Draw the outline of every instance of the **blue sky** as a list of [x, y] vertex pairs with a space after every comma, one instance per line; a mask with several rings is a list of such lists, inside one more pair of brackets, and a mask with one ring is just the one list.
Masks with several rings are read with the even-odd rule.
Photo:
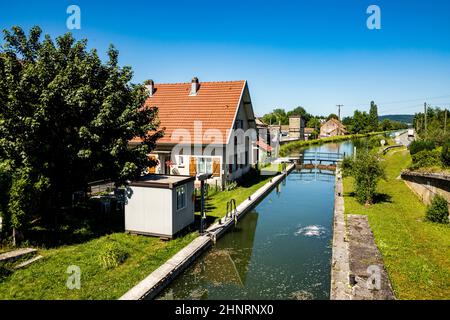
[[[38, 24], [47, 33], [55, 36], [66, 32], [67, 7], [74, 3], [81, 8], [81, 30], [74, 30], [73, 34], [78, 38], [88, 38], [90, 46], [104, 53], [111, 42], [120, 50], [120, 64], [133, 66], [136, 83], [150, 78], [158, 82], [187, 82], [196, 75], [201, 81], [248, 80], [255, 110], [259, 116], [276, 107], [290, 109], [299, 105], [304, 106], [310, 113], [327, 115], [336, 111], [336, 104], [344, 104], [343, 115], [352, 114], [355, 108], [368, 110], [370, 100], [378, 102], [380, 114], [414, 113], [422, 109], [425, 100], [434, 105], [450, 108], [450, 0], [388, 0], [367, 0], [263, 1], [228, 0], [164, 1], [104, 1], [57, 0], [53, 1], [0, 1], [0, 29], [9, 28], [13, 25], [19, 25], [26, 29]], [[374, 3], [381, 8], [381, 30], [369, 30], [366, 26], [366, 8]]]

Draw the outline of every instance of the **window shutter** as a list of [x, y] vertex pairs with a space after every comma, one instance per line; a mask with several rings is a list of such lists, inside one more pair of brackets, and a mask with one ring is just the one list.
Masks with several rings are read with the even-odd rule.
[[220, 160], [218, 160], [214, 159], [213, 162], [213, 176], [216, 177], [220, 177]]
[[197, 172], [197, 168], [195, 167], [197, 167], [196, 158], [194, 157], [190, 157], [189, 170], [189, 175], [192, 176], [196, 176]]
[[[148, 173], [153, 174], [156, 172], [156, 166], [152, 167], [149, 167], [148, 169]], [[150, 156], [149, 159], [153, 161], [157, 160], [156, 159], [156, 157], [154, 156]]]

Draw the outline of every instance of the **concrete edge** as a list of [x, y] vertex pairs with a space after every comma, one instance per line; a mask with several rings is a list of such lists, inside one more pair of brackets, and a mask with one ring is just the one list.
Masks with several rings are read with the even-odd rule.
[[[121, 300], [133, 300], [152, 299], [156, 297], [172, 280], [189, 266], [216, 241], [232, 227], [235, 225], [236, 221], [232, 218], [222, 218], [207, 229], [207, 234], [198, 237], [178, 252], [171, 258], [131, 289], [118, 299]], [[237, 206], [237, 220], [239, 220], [271, 191], [296, 167], [292, 163], [282, 174], [275, 176], [263, 186], [252, 194], [250, 197]]]
[[333, 226], [333, 238], [332, 251], [331, 274], [330, 297], [331, 300], [351, 300], [351, 294], [349, 278], [350, 273], [349, 252], [349, 247], [347, 239], [347, 231], [345, 217], [345, 208], [344, 204], [342, 175], [339, 164], [336, 171], [335, 194]]

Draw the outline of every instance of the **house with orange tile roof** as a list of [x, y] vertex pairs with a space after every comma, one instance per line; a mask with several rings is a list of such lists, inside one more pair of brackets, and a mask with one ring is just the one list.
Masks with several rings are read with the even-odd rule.
[[213, 182], [223, 187], [226, 182], [235, 180], [250, 170], [251, 166], [257, 162], [256, 127], [255, 118], [247, 81], [200, 82], [196, 77], [189, 83], [156, 84], [151, 79], [145, 83], [150, 97], [145, 102], [145, 107], [157, 107], [160, 126], [165, 132], [165, 136], [158, 140], [156, 148], [150, 156], [157, 160], [159, 164], [153, 168], [149, 168], [149, 173], [184, 175], [196, 176], [203, 173], [209, 173], [213, 175]]

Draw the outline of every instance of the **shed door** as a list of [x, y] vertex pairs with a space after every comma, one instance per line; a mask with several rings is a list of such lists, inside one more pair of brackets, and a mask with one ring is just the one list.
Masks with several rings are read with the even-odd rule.
[[197, 165], [196, 158], [194, 157], [190, 157], [189, 170], [189, 175], [192, 176], [196, 176], [197, 172]]

